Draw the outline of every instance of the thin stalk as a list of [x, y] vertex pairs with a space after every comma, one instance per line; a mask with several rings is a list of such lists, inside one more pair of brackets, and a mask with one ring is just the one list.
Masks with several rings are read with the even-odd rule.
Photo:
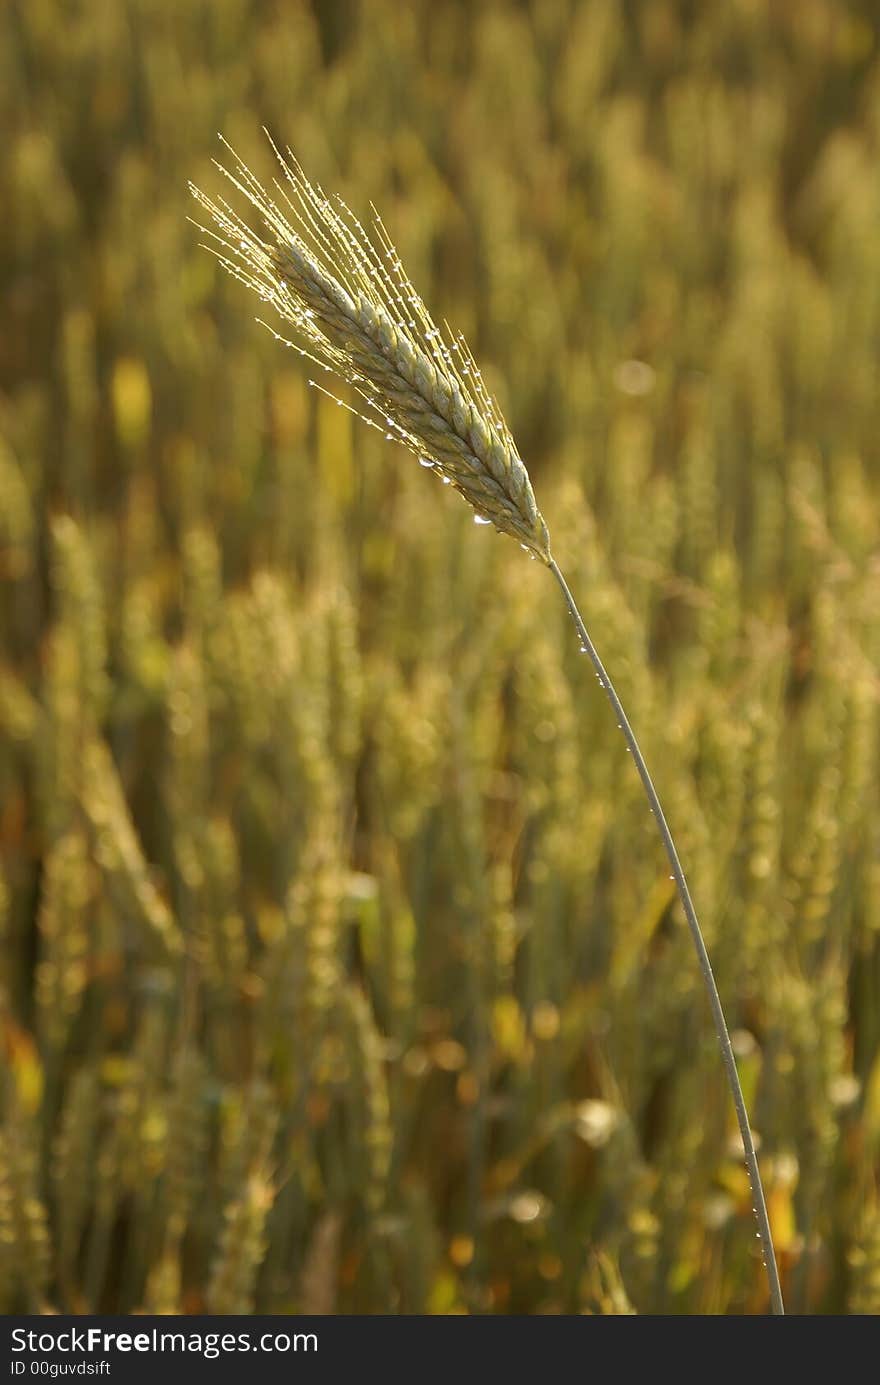
[[782, 1316], [785, 1311], [764, 1193], [755, 1149], [728, 1028], [700, 926], [677, 850], [644, 758], [619, 698], [592, 642], [571, 592], [559, 567], [551, 556], [549, 566], [561, 589], [584, 651], [588, 655], [615, 714], [640, 777], [652, 811], [657, 822], [692, 938], [711, 1009], [716, 1033], [740, 1129], [763, 1259], [768, 1275], [772, 1313]]

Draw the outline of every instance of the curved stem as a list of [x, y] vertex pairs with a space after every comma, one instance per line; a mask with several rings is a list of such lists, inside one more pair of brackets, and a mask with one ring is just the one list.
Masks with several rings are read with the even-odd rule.
[[691, 934], [709, 1000], [716, 1032], [740, 1129], [763, 1257], [768, 1276], [772, 1311], [778, 1315], [784, 1314], [784, 1306], [764, 1193], [747, 1112], [726, 1021], [703, 937], [680, 860], [649, 771], [619, 698], [592, 642], [571, 592], [559, 567], [551, 556], [549, 566], [561, 589], [584, 651], [588, 655], [612, 706], [637, 769], [659, 829]]

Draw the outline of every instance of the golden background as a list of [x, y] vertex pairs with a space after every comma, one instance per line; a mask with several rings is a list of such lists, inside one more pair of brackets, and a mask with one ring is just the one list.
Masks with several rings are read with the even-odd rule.
[[876, 772], [880, 657], [880, 54], [876, 5], [835, 0], [490, 0], [486, 3], [286, 0], [8, 0], [0, 12], [0, 1274], [0, 1309], [134, 1312], [766, 1312], [767, 1298], [736, 1127], [694, 958], [641, 786], [550, 578], [396, 447], [308, 387], [308, 368], [253, 322], [259, 304], [199, 247], [186, 180], [220, 193], [218, 130], [265, 179], [274, 169], [262, 125], [366, 219], [374, 200], [430, 310], [465, 332], [517, 438], [558, 555], [640, 737], [683, 856], [732, 1029], [755, 1130], [789, 1309], [802, 1312], [880, 1311], [880, 821]]

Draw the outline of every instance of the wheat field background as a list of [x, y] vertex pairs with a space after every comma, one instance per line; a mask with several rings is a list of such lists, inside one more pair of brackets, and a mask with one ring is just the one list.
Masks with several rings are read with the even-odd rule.
[[824, 0], [434, 0], [189, 0], [10, 0], [0, 11], [0, 1195], [0, 1312], [765, 1313], [767, 1297], [735, 1122], [690, 942], [638, 779], [545, 570], [472, 516], [406, 453], [308, 386], [308, 368], [254, 322], [254, 303], [199, 247], [186, 182], [222, 191], [212, 164], [219, 129], [263, 178], [273, 176], [263, 125], [362, 215], [375, 201], [425, 301], [467, 336], [514, 432], [561, 561], [644, 746], [686, 866], [731, 1026], [759, 1152], [788, 1307], [795, 1312], [880, 1312], [880, 818], [876, 769], [880, 670], [880, 25], [874, 4]]

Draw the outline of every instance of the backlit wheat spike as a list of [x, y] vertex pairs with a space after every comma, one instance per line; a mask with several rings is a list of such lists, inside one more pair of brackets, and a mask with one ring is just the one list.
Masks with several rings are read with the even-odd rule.
[[257, 235], [223, 198], [211, 199], [191, 184], [191, 192], [217, 225], [219, 234], [209, 230], [214, 252], [232, 275], [256, 291], [296, 332], [300, 341], [286, 343], [353, 386], [368, 410], [362, 418], [402, 444], [467, 498], [479, 519], [511, 535], [544, 562], [550, 563], [549, 535], [512, 436], [485, 384], [466, 344], [447, 327], [438, 328], [412, 284], [380, 219], [375, 215], [373, 237], [339, 198], [330, 199], [307, 179], [290, 149], [284, 157], [273, 144], [285, 181], [275, 181], [276, 201], [230, 148], [235, 168], [217, 167], [260, 213], [268, 240]]
[[[400, 440], [445, 482], [454, 485], [475, 508], [478, 520], [511, 534], [548, 566], [560, 588], [580, 642], [611, 705], [656, 821], [696, 952], [739, 1125], [773, 1311], [782, 1315], [784, 1307], [760, 1171], [731, 1041], [701, 929], [675, 844], [642, 752], [614, 686], [591, 639], [569, 587], [550, 550], [548, 530], [537, 508], [529, 479], [512, 438], [466, 344], [445, 323], [441, 332], [416, 292], [380, 219], [375, 217], [373, 239], [340, 199], [330, 200], [308, 181], [290, 149], [285, 158], [272, 144], [287, 183], [274, 182], [283, 207], [271, 197], [231, 148], [235, 171], [216, 166], [259, 212], [270, 241], [260, 239], [224, 199], [212, 200], [191, 184], [192, 193], [217, 224], [219, 234], [209, 230], [214, 252], [231, 274], [253, 289], [299, 332], [299, 352], [349, 382], [380, 422], [364, 414], [365, 422], [387, 428], [386, 438]], [[313, 973], [330, 996], [336, 962]], [[294, 915], [302, 906], [302, 885], [290, 892]]]

